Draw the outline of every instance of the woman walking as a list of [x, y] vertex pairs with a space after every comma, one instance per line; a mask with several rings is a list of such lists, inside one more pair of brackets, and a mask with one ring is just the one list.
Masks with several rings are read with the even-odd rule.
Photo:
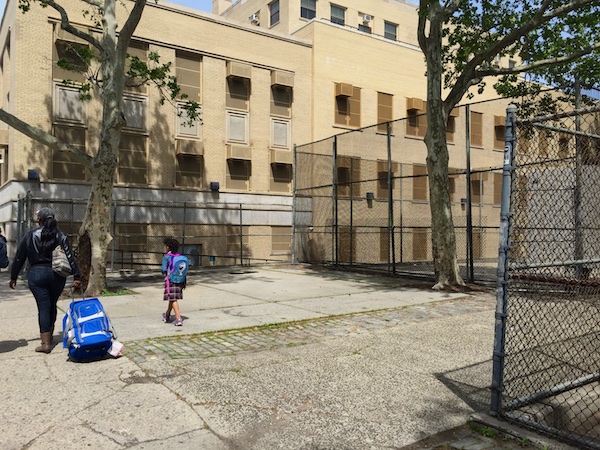
[[33, 294], [37, 303], [41, 345], [36, 348], [36, 352], [50, 353], [52, 349], [52, 340], [57, 313], [57, 302], [65, 286], [66, 278], [54, 272], [52, 268], [52, 252], [58, 245], [62, 246], [71, 267], [74, 280], [72, 287], [76, 288], [80, 287], [80, 273], [69, 243], [67, 236], [58, 229], [54, 211], [50, 208], [44, 207], [37, 212], [37, 219], [39, 227], [28, 232], [18, 246], [15, 258], [12, 265], [9, 286], [13, 290], [19, 274], [26, 260], [29, 260], [30, 268], [27, 275], [29, 288]]

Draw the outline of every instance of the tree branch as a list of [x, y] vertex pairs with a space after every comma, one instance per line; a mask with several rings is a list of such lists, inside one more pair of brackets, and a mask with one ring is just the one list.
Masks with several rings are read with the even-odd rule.
[[[68, 15], [64, 8], [53, 0], [48, 0], [46, 4], [57, 11], [61, 17], [61, 28], [72, 34], [77, 37], [81, 38], [99, 50], [102, 50], [101, 43], [91, 35], [83, 32], [77, 29], [71, 25]], [[91, 4], [98, 3], [94, 0], [82, 0]]]
[[[451, 103], [455, 101], [458, 102], [471, 85], [473, 85], [472, 80], [480, 78], [482, 76], [478, 70], [478, 68], [483, 62], [488, 60], [516, 42], [523, 36], [555, 18], [591, 4], [596, 3], [598, 0], [575, 0], [568, 4], [547, 12], [546, 8], [550, 6], [553, 0], [544, 0], [536, 12], [530, 20], [506, 35], [487, 48], [477, 52], [470, 61], [468, 61], [446, 98]], [[545, 65], [549, 65], [554, 64], [545, 59]], [[583, 55], [587, 54], [595, 49], [583, 53]], [[528, 70], [524, 68], [521, 72]], [[519, 73], [517, 72], [507, 72], [510, 73]]]
[[476, 70], [475, 73], [476, 78], [491, 76], [498, 75], [496, 76], [515, 74], [521, 73], [548, 66], [562, 64], [571, 62], [581, 57], [600, 49], [600, 42], [572, 54], [559, 57], [549, 58], [541, 60], [538, 60], [529, 64], [517, 66], [510, 68], [488, 68], [484, 70]]
[[48, 133], [38, 128], [36, 128], [24, 122], [13, 115], [7, 112], [3, 109], [0, 109], [0, 120], [34, 140], [43, 144], [52, 149], [64, 152], [69, 152], [75, 156], [78, 160], [80, 162], [90, 168], [93, 168], [93, 158], [78, 148], [65, 143]]

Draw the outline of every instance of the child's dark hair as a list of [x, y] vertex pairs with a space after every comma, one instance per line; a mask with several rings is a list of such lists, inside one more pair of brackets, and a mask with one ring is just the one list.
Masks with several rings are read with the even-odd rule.
[[176, 239], [169, 237], [164, 240], [164, 244], [168, 247], [169, 251], [173, 253], [176, 253], [180, 245], [178, 241]]

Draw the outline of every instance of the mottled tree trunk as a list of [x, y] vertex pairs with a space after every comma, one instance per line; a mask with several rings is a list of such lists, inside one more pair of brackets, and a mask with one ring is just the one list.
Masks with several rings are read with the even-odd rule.
[[446, 138], [446, 126], [449, 112], [453, 105], [446, 105], [442, 100], [442, 79], [443, 73], [442, 50], [442, 22], [431, 21], [429, 31], [429, 36], [426, 41], [427, 51], [427, 113], [428, 125], [425, 141], [427, 148], [427, 164], [430, 195], [430, 204], [432, 223], [432, 252], [436, 281], [434, 289], [443, 289], [448, 286], [464, 284], [459, 272], [456, 250], [456, 240], [452, 214], [448, 182], [448, 167], [449, 157]]

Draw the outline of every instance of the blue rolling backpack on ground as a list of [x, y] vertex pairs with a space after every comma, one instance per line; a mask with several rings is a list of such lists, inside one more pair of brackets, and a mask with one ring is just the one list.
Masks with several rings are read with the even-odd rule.
[[69, 359], [78, 362], [84, 362], [102, 359], [108, 355], [117, 356], [123, 346], [115, 340], [116, 336], [110, 320], [98, 298], [77, 300], [73, 299], [63, 319], [63, 347], [68, 349]]

